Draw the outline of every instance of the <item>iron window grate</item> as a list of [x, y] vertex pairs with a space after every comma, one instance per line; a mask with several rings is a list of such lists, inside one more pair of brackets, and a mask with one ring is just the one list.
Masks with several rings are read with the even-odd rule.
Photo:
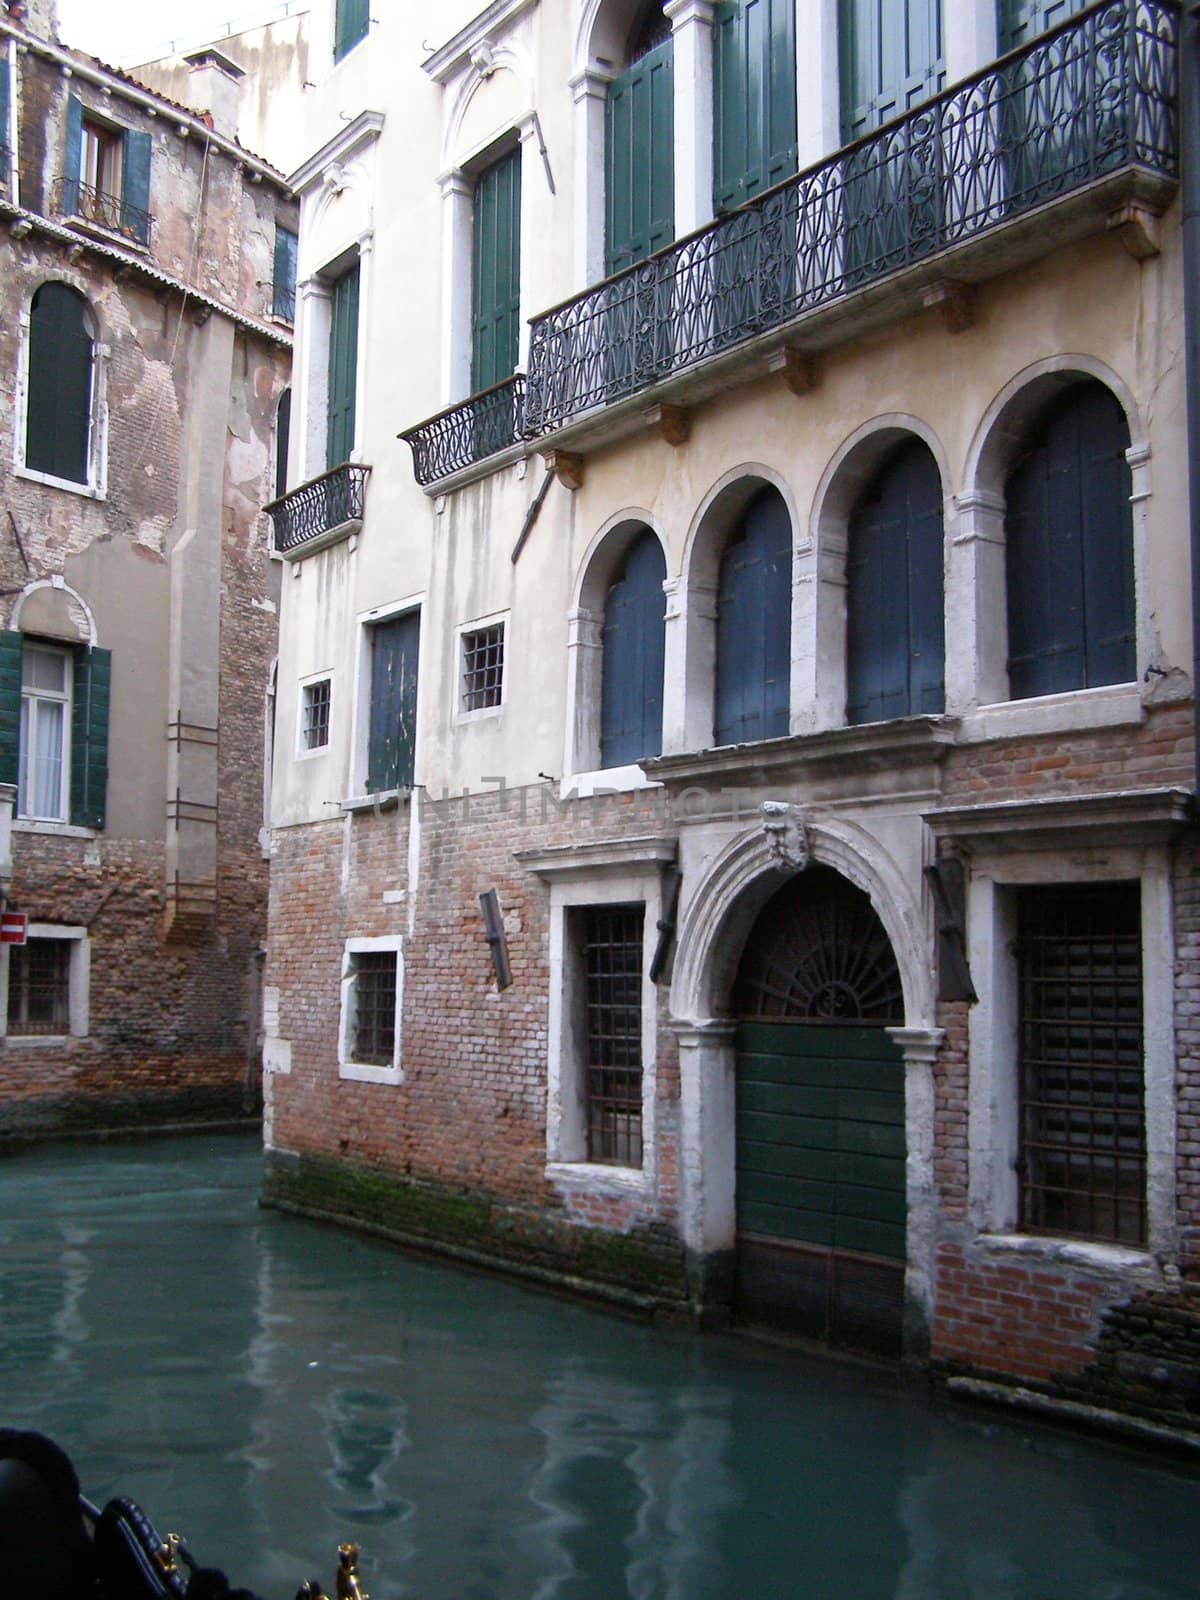
[[505, 643], [503, 622], [462, 634], [462, 656], [463, 666], [461, 708], [466, 713], [500, 706], [502, 702]]
[[642, 1162], [642, 977], [644, 909], [640, 904], [587, 908], [584, 918], [583, 954], [586, 990], [588, 1160], [639, 1167]]
[[303, 694], [302, 743], [306, 751], [321, 748], [329, 744], [331, 701], [331, 680], [326, 679], [304, 686]]
[[366, 1065], [391, 1066], [394, 1060], [397, 986], [397, 957], [394, 951], [358, 953], [354, 957], [355, 986], [354, 1003], [354, 1061]]
[[1022, 1225], [1032, 1230], [1134, 1244], [1146, 1239], [1146, 1186], [1140, 892], [1138, 883], [1030, 888], [1018, 893], [1022, 1149], [1020, 1163]]
[[36, 939], [10, 950], [8, 1033], [12, 1035], [59, 1035], [69, 1032], [69, 994], [70, 940]]

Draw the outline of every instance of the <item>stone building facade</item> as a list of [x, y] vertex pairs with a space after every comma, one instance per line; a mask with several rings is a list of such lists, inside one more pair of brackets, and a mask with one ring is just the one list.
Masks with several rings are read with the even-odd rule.
[[275, 481], [277, 405], [290, 375], [291, 323], [273, 315], [277, 228], [294, 233], [295, 209], [281, 176], [206, 119], [57, 42], [53, 6], [34, 1], [0, 10], [0, 208], [4, 261], [0, 323], [0, 472], [3, 488], [0, 750], [5, 908], [25, 915], [29, 939], [0, 953], [0, 1129], [11, 1136], [253, 1115], [259, 1102], [258, 1021], [267, 870], [262, 847], [265, 727], [277, 629], [278, 574], [269, 559], [261, 508]]
[[291, 178], [300, 200], [296, 401], [287, 495], [272, 507], [283, 578], [265, 1051], [267, 1198], [670, 1313], [734, 1318], [939, 1369], [1174, 1417], [1195, 1407], [1200, 1238], [1196, 1206], [1194, 749], [1178, 141], [1179, 11], [1157, 0], [852, 3], [585, 0], [458, 7], [437, 49], [420, 23], [332, 1], [311, 11], [314, 153]]

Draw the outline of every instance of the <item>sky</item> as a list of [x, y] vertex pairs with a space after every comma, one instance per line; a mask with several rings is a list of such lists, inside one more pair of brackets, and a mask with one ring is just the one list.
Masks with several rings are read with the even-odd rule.
[[174, 38], [188, 39], [236, 19], [265, 14], [273, 9], [272, 0], [186, 0], [182, 3], [159, 0], [81, 0], [58, 0], [59, 31], [63, 42], [102, 58], [113, 65], [140, 56], [147, 57], [161, 53], [158, 48]]

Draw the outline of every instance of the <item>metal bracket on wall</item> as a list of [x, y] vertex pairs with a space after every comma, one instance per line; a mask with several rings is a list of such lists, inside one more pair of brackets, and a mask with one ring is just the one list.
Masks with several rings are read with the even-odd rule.
[[938, 1000], [975, 1002], [978, 998], [969, 969], [966, 940], [966, 877], [963, 862], [954, 857], [947, 857], [923, 869], [933, 896], [936, 911]]
[[507, 938], [497, 892], [493, 889], [480, 894], [479, 898], [485, 926], [485, 938], [489, 946], [498, 990], [506, 990], [512, 983], [507, 944]]

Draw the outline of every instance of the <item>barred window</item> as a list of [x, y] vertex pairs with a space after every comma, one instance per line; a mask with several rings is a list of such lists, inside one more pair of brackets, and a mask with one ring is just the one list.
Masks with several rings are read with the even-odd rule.
[[1027, 888], [1018, 892], [1018, 960], [1020, 999], [1021, 1143], [1019, 1164], [1022, 1223], [1027, 1229], [1139, 1245], [1146, 1239], [1146, 1182], [1140, 888], [1137, 883]]
[[328, 746], [330, 736], [331, 680], [326, 678], [304, 686], [302, 693], [302, 721], [301, 734], [302, 750], [312, 750]]
[[644, 906], [640, 905], [591, 906], [583, 912], [582, 947], [585, 982], [587, 1065], [587, 1137], [589, 1161], [638, 1167], [642, 1164], [642, 981]]
[[504, 659], [504, 622], [462, 634], [462, 683], [461, 710], [465, 713], [499, 706], [502, 702]]
[[395, 951], [358, 952], [353, 958], [354, 986], [353, 1059], [364, 1065], [391, 1066], [394, 1060], [396, 1032], [397, 958]]
[[66, 1035], [69, 1031], [69, 978], [72, 941], [38, 938], [10, 949], [7, 1028], [10, 1035]]

